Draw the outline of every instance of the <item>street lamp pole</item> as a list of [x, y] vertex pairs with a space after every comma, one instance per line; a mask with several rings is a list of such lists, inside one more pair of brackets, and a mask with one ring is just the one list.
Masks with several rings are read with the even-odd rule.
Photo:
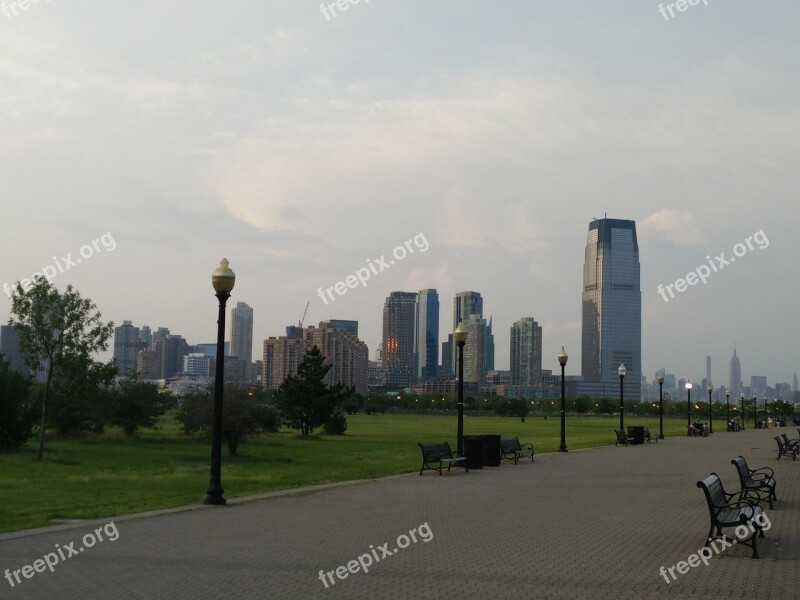
[[561, 440], [559, 450], [561, 452], [568, 452], [565, 439], [565, 367], [567, 363], [568, 357], [563, 346], [558, 356], [558, 361], [561, 367], [561, 407], [560, 416]]
[[754, 414], [754, 429], [758, 429], [757, 416], [757, 396], [755, 395], [753, 396]]
[[222, 415], [224, 374], [225, 307], [235, 283], [235, 274], [229, 267], [228, 259], [222, 258], [219, 266], [212, 274], [212, 284], [219, 302], [217, 343], [215, 373], [215, 389], [213, 406], [211, 468], [209, 485], [205, 493], [202, 503], [208, 505], [225, 505], [226, 501], [221, 482]]
[[729, 390], [726, 390], [726, 429], [729, 427], [730, 423], [730, 412], [729, 397], [730, 395]]
[[618, 373], [620, 380], [620, 430], [624, 432], [624, 405], [623, 382], [624, 378], [626, 374], [626, 369], [624, 363], [621, 363], [618, 369]]
[[458, 351], [458, 391], [457, 414], [457, 456], [464, 456], [463, 447], [463, 423], [464, 413], [463, 390], [463, 351], [467, 336], [467, 331], [462, 320], [458, 325], [454, 332], [454, 339], [457, 345]]
[[687, 435], [690, 435], [691, 431], [690, 426], [691, 428], [691, 392], [692, 386], [691, 382], [687, 380], [685, 386], [687, 393]]
[[659, 435], [658, 439], [664, 440], [663, 427], [663, 388], [664, 378], [663, 374], [658, 376], [659, 390]]
[[710, 384], [707, 389], [708, 393], [709, 401], [709, 433], [713, 433], [713, 405], [712, 398], [713, 388]]

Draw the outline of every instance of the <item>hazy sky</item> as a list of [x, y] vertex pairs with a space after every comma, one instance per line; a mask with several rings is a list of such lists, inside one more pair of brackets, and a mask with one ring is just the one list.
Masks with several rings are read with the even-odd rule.
[[[583, 252], [590, 220], [601, 216], [636, 219], [641, 253], [643, 371], [650, 380], [661, 365], [680, 377], [703, 378], [706, 354], [712, 355], [714, 383], [727, 384], [727, 367], [735, 338], [746, 384], [752, 374], [767, 375], [770, 384], [789, 381], [798, 366], [798, 185], [800, 4], [795, 1], [708, 0], [666, 19], [652, 0], [587, 1], [341, 0], [347, 11], [323, 14], [318, 1], [126, 2], [43, 0], [22, 10], [5, 2], [0, 16], [0, 165], [2, 281], [10, 284], [50, 265], [59, 289], [70, 283], [97, 303], [106, 319], [167, 327], [196, 344], [215, 340], [217, 307], [209, 277], [223, 255], [238, 277], [231, 302], [246, 301], [255, 309], [254, 356], [260, 356], [261, 341], [299, 320], [309, 299], [308, 325], [331, 318], [357, 319], [372, 359], [380, 338], [383, 301], [390, 291], [437, 287], [442, 303], [441, 336], [451, 329], [453, 294], [467, 289], [482, 292], [486, 316], [493, 315], [497, 368], [508, 368], [510, 325], [528, 315], [544, 326], [544, 368], [556, 369], [562, 343], [570, 355], [567, 374], [579, 374]], [[415, 252], [325, 305], [317, 289], [333, 286], [419, 234], [430, 246], [410, 244]], [[716, 272], [665, 302], [658, 290], [724, 253], [729, 261], [736, 245], [757, 232], [766, 240]], [[7, 322], [11, 302], [1, 294], [0, 321]]]

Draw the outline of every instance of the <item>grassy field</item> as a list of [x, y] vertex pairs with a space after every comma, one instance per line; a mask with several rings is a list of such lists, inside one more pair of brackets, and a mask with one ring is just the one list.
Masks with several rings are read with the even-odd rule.
[[[43, 463], [35, 461], [35, 442], [15, 452], [0, 452], [0, 533], [54, 524], [67, 519], [89, 519], [199, 503], [209, 479], [210, 444], [183, 436], [173, 418], [165, 418], [161, 430], [143, 432], [130, 441], [116, 431], [70, 439], [49, 437]], [[418, 470], [421, 462], [418, 441], [433, 442], [447, 440], [455, 450], [456, 416], [378, 415], [349, 416], [347, 436], [316, 436], [304, 441], [293, 431], [286, 430], [240, 444], [239, 455], [231, 457], [223, 452], [222, 482], [227, 498], [320, 483], [382, 476]], [[496, 433], [533, 443], [537, 453], [557, 451], [560, 439], [559, 418], [528, 417], [524, 424], [518, 418], [491, 417], [465, 417], [465, 435]], [[567, 445], [571, 450], [614, 443], [613, 429], [619, 425], [616, 417], [569, 417], [567, 423]], [[664, 419], [665, 435], [684, 435], [686, 423], [681, 419]], [[628, 417], [625, 425], [647, 425], [654, 435], [658, 432], [658, 418]]]

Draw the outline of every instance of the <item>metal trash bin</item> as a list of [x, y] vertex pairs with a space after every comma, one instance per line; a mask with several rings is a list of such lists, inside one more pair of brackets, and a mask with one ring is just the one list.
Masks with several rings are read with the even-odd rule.
[[500, 467], [502, 458], [501, 435], [497, 434], [487, 434], [481, 436], [483, 449], [483, 460], [484, 466], [491, 467]]
[[484, 460], [483, 441], [482, 436], [476, 435], [463, 435], [463, 445], [465, 454], [467, 458], [467, 467], [470, 469], [482, 469], [484, 466]]
[[633, 438], [633, 444], [644, 444], [644, 426], [628, 426], [628, 439]]

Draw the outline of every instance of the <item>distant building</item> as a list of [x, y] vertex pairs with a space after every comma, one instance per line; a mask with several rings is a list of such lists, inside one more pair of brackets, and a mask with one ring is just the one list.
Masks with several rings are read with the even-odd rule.
[[417, 294], [416, 307], [416, 319], [414, 349], [416, 358], [416, 367], [415, 378], [419, 381], [436, 378], [438, 369], [439, 333], [439, 298], [436, 289], [423, 289]]
[[11, 325], [2, 325], [0, 328], [0, 351], [3, 355], [4, 360], [8, 362], [11, 370], [21, 373], [26, 377], [30, 375], [30, 370], [26, 365], [23, 357], [20, 351], [18, 334], [16, 328]]
[[146, 380], [156, 380], [160, 379], [160, 363], [158, 360], [158, 356], [155, 350], [146, 349], [138, 351], [137, 358], [136, 372], [139, 377]]
[[353, 336], [358, 338], [358, 320], [350, 320], [332, 319], [325, 322], [332, 328], [336, 329], [345, 330]]
[[582, 303], [582, 356], [581, 375], [588, 384], [582, 388], [597, 392], [591, 395], [613, 396], [619, 385], [618, 370], [621, 363], [625, 365], [627, 373], [625, 378], [624, 393], [627, 398], [638, 401], [641, 397], [641, 300], [639, 251], [635, 221], [603, 218], [590, 222], [585, 251]]
[[743, 391], [742, 387], [741, 368], [740, 361], [737, 355], [735, 344], [733, 355], [730, 361], [729, 370], [729, 388], [733, 396], [739, 396]]
[[767, 388], [767, 376], [755, 376], [751, 376], [750, 391], [751, 395], [756, 397], [761, 398], [766, 394]]
[[417, 294], [412, 292], [399, 292], [393, 292], [386, 298], [383, 311], [382, 365], [386, 373], [387, 386], [394, 389], [410, 388], [415, 370], [414, 351], [415, 318]]
[[[479, 292], [472, 291], [456, 292], [453, 303], [453, 325], [447, 340], [452, 342], [452, 333], [461, 321], [465, 321], [471, 315], [483, 316], [483, 299]], [[450, 363], [449, 373], [457, 374], [457, 345], [453, 342], [451, 346]], [[486, 355], [486, 349], [484, 346], [483, 352], [484, 358]], [[442, 357], [443, 364], [446, 357]], [[469, 337], [467, 343], [469, 345]]]
[[317, 347], [325, 358], [325, 362], [332, 365], [324, 382], [330, 385], [340, 383], [348, 387], [354, 387], [356, 391], [363, 394], [367, 392], [368, 349], [366, 344], [348, 331], [332, 327], [329, 323], [322, 322], [318, 327], [305, 327], [304, 336], [307, 348]]
[[238, 380], [249, 381], [252, 359], [253, 335], [253, 310], [250, 306], [243, 302], [237, 302], [236, 306], [231, 311], [230, 350], [230, 355], [238, 357], [239, 361], [238, 372], [240, 376]]
[[525, 317], [514, 323], [511, 328], [510, 335], [510, 384], [519, 386], [536, 387], [541, 386], [542, 368], [542, 327], [531, 317]]
[[113, 355], [117, 368], [118, 375], [122, 376], [126, 376], [137, 368], [137, 354], [142, 347], [140, 336], [140, 330], [132, 325], [131, 321], [125, 320], [121, 326], [115, 328], [114, 339], [114, 350]]
[[487, 371], [486, 364], [486, 352], [487, 344], [486, 339], [489, 333], [488, 324], [486, 320], [479, 315], [473, 314], [462, 321], [467, 331], [467, 338], [464, 348], [463, 355], [464, 382], [476, 382], [481, 385], [484, 383]]
[[169, 379], [180, 373], [183, 367], [183, 357], [190, 352], [190, 347], [184, 338], [179, 335], [170, 335], [165, 338], [159, 339], [156, 343], [156, 353], [160, 362], [160, 379]]
[[202, 353], [191, 352], [184, 357], [183, 373], [190, 376], [201, 377], [208, 377], [213, 375], [213, 373], [210, 369], [210, 362], [212, 359]]
[[288, 376], [296, 375], [298, 367], [306, 352], [306, 343], [304, 339], [300, 338], [278, 337], [280, 338], [270, 337], [263, 342], [262, 385], [267, 389], [277, 389]]

